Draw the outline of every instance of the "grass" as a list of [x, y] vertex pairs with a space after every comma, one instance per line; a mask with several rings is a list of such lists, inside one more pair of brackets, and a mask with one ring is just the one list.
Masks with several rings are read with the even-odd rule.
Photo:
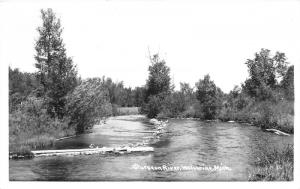
[[139, 114], [139, 107], [117, 107], [114, 113], [114, 115], [135, 115]]
[[[57, 138], [74, 135], [76, 132], [76, 128], [69, 125], [70, 118], [64, 116], [64, 119], [58, 119], [52, 118], [47, 114], [47, 110], [45, 109], [43, 101], [35, 98], [31, 98], [23, 102], [22, 106], [18, 107], [15, 111], [10, 112], [9, 117], [9, 148], [10, 154], [12, 158], [22, 157], [26, 156], [30, 157], [30, 152], [33, 150], [38, 150], [50, 148], [54, 145]], [[116, 111], [118, 115], [131, 115], [139, 113], [139, 107], [117, 107]]]
[[257, 161], [255, 162], [256, 168], [250, 172], [249, 177], [249, 181], [293, 181], [294, 163], [294, 149], [292, 145], [287, 145], [284, 149], [280, 150], [273, 148], [267, 151], [265, 151], [257, 157]]
[[56, 130], [55, 133], [45, 133], [37, 134], [26, 132], [28, 133], [23, 133], [18, 135], [14, 135], [9, 137], [9, 150], [11, 154], [26, 154], [30, 152], [32, 150], [38, 150], [52, 147], [54, 144], [57, 138], [68, 136], [75, 134], [75, 132], [71, 131], [67, 134], [67, 133], [60, 130]]
[[[46, 129], [44, 129], [36, 127], [35, 130], [27, 130], [15, 131], [17, 126], [23, 125], [23, 127], [26, 123], [26, 121], [22, 123], [22, 122], [11, 124], [10, 125], [9, 148], [10, 154], [12, 155], [14, 154], [16, 158], [19, 156], [30, 156], [31, 149], [32, 150], [38, 150], [52, 147], [55, 143], [56, 139], [65, 136], [69, 136], [75, 134], [75, 130], [71, 129], [68, 129], [58, 128], [63, 125], [67, 123], [62, 122], [55, 126], [58, 126], [56, 127], [53, 126], [54, 119], [53, 122], [49, 122], [44, 125], [49, 127]], [[32, 127], [36, 126], [36, 124], [32, 122]], [[11, 119], [11, 115], [10, 118], [10, 122], [12, 122]]]
[[10, 155], [15, 157], [22, 156], [30, 156], [30, 150], [44, 149], [50, 147], [54, 145], [56, 139], [65, 136], [74, 135], [76, 129], [69, 127], [69, 119], [66, 118], [62, 120], [52, 118], [47, 114], [45, 109], [42, 106], [40, 101], [35, 99], [31, 99], [23, 103], [22, 107], [21, 107], [14, 111], [9, 113], [9, 149]]
[[270, 102], [271, 101], [256, 102], [240, 110], [236, 110], [228, 108], [229, 109], [222, 109], [219, 115], [219, 119], [223, 121], [227, 121], [232, 120], [240, 122], [250, 123], [258, 126], [263, 129], [267, 129], [271, 128], [276, 129], [288, 133], [294, 133], [294, 102], [290, 101], [283, 100], [276, 103]]

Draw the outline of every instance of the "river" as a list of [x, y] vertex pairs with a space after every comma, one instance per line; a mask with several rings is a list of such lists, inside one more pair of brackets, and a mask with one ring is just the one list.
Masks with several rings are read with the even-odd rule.
[[[247, 181], [249, 172], [253, 167], [258, 153], [262, 153], [266, 149], [274, 147], [279, 148], [287, 144], [293, 144], [293, 135], [289, 136], [279, 136], [269, 132], [265, 132], [256, 127], [237, 123], [207, 122], [191, 120], [169, 120], [164, 132], [155, 140], [148, 145], [154, 147], [154, 152], [121, 154], [65, 156], [43, 157], [39, 157], [27, 160], [9, 160], [9, 177], [11, 181], [16, 180], [79, 181], [141, 181]], [[143, 141], [149, 141], [153, 136], [154, 126], [150, 124], [141, 116], [120, 116], [118, 117], [109, 118], [106, 124], [94, 127], [91, 133], [84, 134], [76, 137], [58, 141], [55, 146], [55, 149], [88, 148], [90, 144], [101, 147], [103, 146], [108, 147], [125, 145], [137, 143]], [[228, 169], [203, 170], [202, 168], [211, 168], [215, 166], [224, 167]], [[178, 168], [189, 167], [184, 169], [178, 169]]]

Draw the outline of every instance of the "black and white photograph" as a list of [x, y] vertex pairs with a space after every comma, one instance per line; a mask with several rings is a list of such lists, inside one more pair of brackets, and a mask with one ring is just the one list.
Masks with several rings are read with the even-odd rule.
[[300, 63], [300, 1], [296, 0], [191, 1], [145, 0], [98, 0], [76, 1], [0, 0], [0, 51], [1, 73], [1, 166], [6, 175], [0, 180], [7, 183], [0, 188], [6, 188], [15, 183], [48, 181], [108, 182], [201, 182], [210, 182], [251, 183], [256, 182], [289, 184], [295, 188], [298, 174], [296, 169], [297, 145], [294, 129], [297, 122], [296, 116], [294, 66]]

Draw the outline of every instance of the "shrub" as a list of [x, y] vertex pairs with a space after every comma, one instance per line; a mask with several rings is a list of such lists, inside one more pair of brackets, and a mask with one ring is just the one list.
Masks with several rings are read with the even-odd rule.
[[257, 102], [259, 101], [250, 101], [247, 106], [241, 109], [236, 108], [236, 105], [223, 108], [218, 116], [218, 118], [224, 121], [233, 120], [244, 122], [252, 123], [259, 126], [264, 129], [271, 128], [279, 129], [284, 132], [293, 133], [294, 131], [294, 103], [283, 99], [277, 102], [272, 101], [274, 100], [263, 101]]
[[198, 83], [196, 83], [197, 91], [196, 90], [197, 95], [197, 99], [199, 100], [200, 105], [200, 109], [203, 115], [203, 119], [215, 119], [219, 111], [221, 104], [220, 100], [221, 100], [222, 93], [220, 89], [218, 89], [214, 82], [214, 81], [211, 80], [209, 75], [204, 75], [204, 79], [200, 79]]
[[67, 117], [63, 119], [56, 119], [52, 118], [47, 114], [47, 110], [44, 103], [43, 99], [33, 97], [29, 97], [27, 100], [22, 102], [18, 109], [14, 111], [9, 114], [9, 147], [11, 152], [24, 152], [28, 151], [32, 149], [40, 149], [49, 146], [53, 145], [56, 138], [68, 135], [74, 134], [74, 130], [68, 126], [69, 119]]
[[88, 79], [80, 84], [80, 85], [76, 87], [74, 91], [68, 95], [67, 100], [68, 101], [67, 108], [68, 114], [71, 120], [70, 122], [70, 126], [75, 127], [77, 133], [83, 133], [86, 129], [90, 128], [104, 117], [112, 115], [112, 106], [109, 101], [109, 94], [107, 89], [104, 85], [100, 78], [94, 78], [92, 79]]
[[181, 113], [181, 117], [186, 118], [191, 118], [196, 117], [196, 112], [194, 106], [191, 105], [190, 107], [189, 105], [188, 109], [187, 107], [185, 111]]
[[168, 96], [160, 103], [162, 104], [161, 111], [161, 115], [164, 115], [164, 117], [177, 117], [181, 115], [186, 109], [186, 104], [185, 99], [183, 94], [179, 92], [175, 92]]
[[146, 106], [147, 117], [150, 118], [154, 118], [160, 113], [162, 106], [162, 101], [158, 95], [153, 95], [149, 97], [149, 101]]

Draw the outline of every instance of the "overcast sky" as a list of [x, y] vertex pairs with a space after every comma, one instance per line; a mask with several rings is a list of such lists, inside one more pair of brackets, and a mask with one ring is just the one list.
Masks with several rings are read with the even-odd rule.
[[63, 37], [67, 50], [67, 55], [73, 57], [74, 63], [77, 64], [79, 73], [82, 78], [107, 76], [116, 81], [124, 81], [125, 86], [134, 87], [144, 85], [148, 75], [149, 60], [148, 55], [148, 47], [151, 53], [159, 52], [166, 61], [171, 70], [171, 75], [177, 88], [182, 80], [193, 85], [208, 72], [215, 82], [223, 91], [228, 92], [236, 85], [244, 81], [248, 75], [245, 61], [249, 58], [254, 58], [254, 53], [263, 48], [270, 49], [273, 54], [277, 51], [285, 52], [291, 65], [300, 62], [299, 26], [300, 20], [299, 1], [248, 1], [241, 3], [237, 1], [212, 1], [195, 2], [191, 1], [155, 1], [128, 1], [88, 1], [84, 3], [70, 3], [65, 0], [63, 4], [55, 1], [41, 3], [37, 1], [24, 3], [17, 1], [8, 3], [3, 1], [0, 5], [1, 33], [1, 61], [14, 68], [19, 68], [23, 71], [35, 72], [34, 63], [34, 45], [38, 35], [36, 28], [42, 24], [40, 9], [45, 8], [52, 8], [60, 19], [64, 29]]

